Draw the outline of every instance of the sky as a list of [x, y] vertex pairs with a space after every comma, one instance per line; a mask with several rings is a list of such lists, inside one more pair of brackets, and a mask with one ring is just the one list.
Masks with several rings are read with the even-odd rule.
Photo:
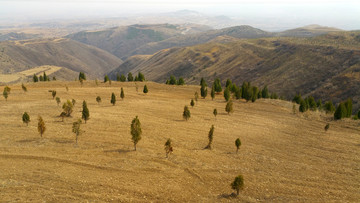
[[178, 11], [184, 9], [197, 11], [211, 16], [225, 15], [237, 20], [241, 24], [247, 24], [256, 26], [260, 28], [272, 25], [274, 29], [284, 27], [296, 27], [311, 24], [318, 24], [326, 26], [336, 27], [347, 30], [351, 30], [360, 29], [360, 0], [286, 0], [153, 0], [78, 0], [0, 0], [0, 19], [2, 24], [17, 22], [42, 21], [50, 21], [62, 19], [81, 19], [122, 17]]

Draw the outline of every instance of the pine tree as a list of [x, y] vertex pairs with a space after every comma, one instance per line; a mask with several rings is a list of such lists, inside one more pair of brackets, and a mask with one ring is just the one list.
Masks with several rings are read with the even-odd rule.
[[58, 107], [61, 102], [60, 98], [58, 97], [56, 97], [56, 100]]
[[126, 76], [123, 74], [121, 74], [120, 79], [119, 81], [124, 82], [126, 81]]
[[307, 111], [307, 106], [306, 108], [307, 105], [305, 100], [302, 100], [300, 101], [299, 112], [303, 112]]
[[89, 109], [88, 109], [86, 101], [84, 99], [83, 103], [82, 118], [83, 119], [84, 119], [86, 125], [87, 119], [88, 121], [90, 116], [89, 112]]
[[165, 142], [165, 146], [164, 144], [166, 153], [166, 158], [168, 158], [168, 155], [172, 153], [173, 152], [172, 141], [170, 138]]
[[217, 110], [216, 107], [213, 111], [213, 113], [216, 119], [217, 114]]
[[112, 93], [111, 98], [111, 104], [115, 105], [116, 101], [116, 98], [114, 93]]
[[317, 107], [317, 105], [314, 98], [311, 96], [308, 97], [309, 109], [312, 111], [316, 111]]
[[186, 107], [185, 105], [183, 113], [183, 118], [187, 121], [190, 117], [191, 116], [190, 111], [187, 105]]
[[208, 134], [208, 141], [209, 139], [208, 145], [204, 148], [208, 149], [212, 149], [211, 144], [212, 146], [213, 139], [214, 129], [214, 125], [212, 125]]
[[79, 78], [77, 79], [81, 80], [79, 79], [86, 80], [86, 75], [82, 72], [79, 73]]
[[28, 123], [30, 122], [30, 117], [28, 113], [26, 112], [25, 111], [22, 117], [22, 120], [24, 124], [25, 122], [28, 127]]
[[43, 81], [49, 81], [49, 79], [45, 72], [43, 72]]
[[181, 76], [178, 81], [178, 85], [184, 85], [185, 83], [183, 78]]
[[204, 86], [207, 87], [207, 84], [204, 78], [201, 78], [200, 85], [200, 86]]
[[213, 85], [215, 89], [215, 92], [219, 93], [223, 91], [222, 90], [221, 83], [219, 78], [216, 78]]
[[241, 89], [237, 88], [235, 92], [235, 97], [237, 100], [241, 98]]
[[27, 92], [27, 90], [26, 86], [22, 83], [22, 90], [25, 92]]
[[351, 98], [347, 98], [349, 99], [344, 103], [347, 111], [346, 113], [346, 117], [349, 118], [352, 116], [352, 99]]
[[131, 72], [130, 73], [129, 71], [128, 76], [127, 78], [129, 82], [133, 81], [134, 80], [133, 76]]
[[43, 76], [41, 74], [39, 77], [39, 81], [44, 81]]
[[101, 102], [101, 98], [102, 97], [98, 96], [96, 98], [97, 103], [100, 104]]
[[230, 92], [229, 88], [226, 88], [224, 91], [224, 97], [226, 101], [229, 101], [231, 94], [230, 96]]
[[143, 93], [147, 94], [145, 93], [148, 93], [148, 90], [147, 85], [144, 85], [143, 92]]
[[138, 118], [138, 116], [135, 116], [137, 117], [133, 119], [131, 124], [131, 128], [130, 131], [131, 129], [132, 140], [134, 144], [134, 149], [136, 152], [136, 147], [137, 143], [141, 140], [141, 136], [142, 132], [141, 128], [141, 124]]
[[120, 96], [123, 101], [124, 98], [125, 97], [123, 88], [121, 86], [121, 91]]
[[298, 103], [296, 104], [300, 104], [300, 103], [302, 99], [301, 94], [296, 94], [298, 95], [295, 95], [292, 101]]
[[120, 81], [120, 75], [121, 74], [117, 73], [116, 78], [117, 81]]
[[[214, 84], [211, 89], [211, 97], [213, 101], [215, 97], [215, 89]], [[225, 92], [223, 93], [225, 94]], [[224, 95], [224, 96], [225, 96], [226, 95]]]
[[54, 90], [52, 90], [52, 94], [53, 100], [55, 97], [57, 92]]
[[193, 108], [194, 107], [195, 103], [193, 99], [192, 98], [190, 104]]
[[109, 80], [109, 79], [108, 75], [105, 75], [104, 78], [104, 83], [108, 82]]
[[140, 71], [138, 74], [137, 80], [138, 78], [138, 81], [142, 81], [141, 82], [145, 81], [145, 77], [144, 76]]
[[254, 86], [252, 88], [252, 92], [251, 101], [254, 102], [255, 102], [258, 97], [258, 91], [259, 93], [258, 87]]
[[33, 76], [33, 82], [38, 82], [39, 80], [39, 79], [36, 75], [35, 73]]
[[319, 99], [316, 104], [318, 109], [318, 110], [322, 110], [323, 106], [322, 101], [323, 100]]
[[232, 86], [232, 81], [229, 79], [227, 79], [226, 84], [226, 88], [229, 88], [229, 90]]
[[233, 111], [233, 104], [232, 100], [229, 100], [226, 105], [225, 109], [228, 114], [232, 113]]
[[269, 94], [268, 89], [266, 84], [265, 86], [262, 90], [261, 95], [262, 93], [262, 98], [269, 98]]
[[238, 138], [235, 140], [236, 152], [237, 154], [239, 149], [240, 148], [241, 144], [240, 138]]
[[176, 85], [177, 83], [175, 76], [171, 75], [170, 77], [169, 84], [172, 85]]
[[344, 103], [340, 103], [337, 108], [334, 114], [334, 118], [335, 120], [339, 120], [346, 117], [347, 115], [347, 111], [346, 107]]
[[324, 109], [327, 114], [335, 112], [335, 108], [332, 102], [333, 101], [329, 101], [324, 104]]
[[75, 122], [73, 122], [72, 130], [73, 134], [74, 132], [76, 136], [76, 146], [78, 142], [78, 137], [80, 136], [81, 132], [82, 132], [80, 128], [81, 126], [82, 121], [83, 120], [79, 119]]
[[235, 177], [235, 179], [231, 184], [231, 188], [235, 190], [236, 190], [236, 194], [237, 196], [239, 195], [239, 191], [243, 189], [244, 185], [244, 180], [242, 175], [237, 175], [239, 176]]
[[42, 117], [40, 116], [38, 116], [38, 132], [39, 132], [41, 136], [41, 138], [46, 130], [46, 129], [45, 123]]
[[207, 95], [207, 87], [204, 85], [202, 85], [200, 89], [201, 95], [202, 98], [205, 99]]

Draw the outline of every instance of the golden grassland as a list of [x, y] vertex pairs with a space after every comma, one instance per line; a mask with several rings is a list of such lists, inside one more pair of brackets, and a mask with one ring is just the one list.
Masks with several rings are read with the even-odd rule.
[[[190, 103], [195, 91], [200, 92], [198, 86], [172, 86], [148, 82], [149, 93], [145, 95], [142, 91], [144, 83], [126, 83], [114, 82], [110, 85], [101, 83], [97, 87], [94, 81], [85, 81], [82, 88], [78, 82], [51, 82], [27, 83], [28, 92], [23, 92], [20, 85], [13, 85], [7, 102], [0, 98], [0, 201], [54, 201], [58, 202], [87, 201], [97, 202], [108, 201], [204, 202], [235, 201], [257, 202], [262, 201], [287, 202], [291, 201], [322, 202], [349, 201], [354, 202], [360, 200], [360, 145], [359, 122], [350, 120], [332, 121], [330, 116], [317, 112], [302, 114], [292, 112], [293, 103], [285, 101], [260, 99], [254, 103], [242, 101], [234, 101], [234, 112], [229, 115], [225, 112], [225, 101], [221, 94], [212, 102], [211, 98], [199, 99], [194, 108], [190, 107], [191, 117], [187, 122], [182, 119], [183, 108]], [[76, 99], [76, 104], [71, 118], [65, 118], [64, 123], [59, 116], [62, 110], [47, 90], [56, 90], [63, 103], [67, 99]], [[83, 133], [79, 138], [79, 144], [75, 145], [75, 135], [71, 129], [73, 122], [81, 118], [82, 100], [86, 100], [90, 113], [90, 120], [81, 125]], [[135, 115], [140, 118], [143, 134], [135, 152], [131, 141], [130, 124]], [[237, 198], [232, 197], [230, 184], [238, 174], [244, 175], [245, 187]], [[42, 139], [37, 131], [37, 115], [43, 116], [47, 129]], [[169, 137], [173, 140], [174, 152], [169, 158], [165, 158], [164, 144]], [[208, 141], [208, 132], [213, 123], [215, 128], [212, 150], [204, 149]], [[32, 118], [28, 126], [22, 123], [21, 117], [26, 110]], [[237, 155], [234, 141], [239, 137], [243, 143]], [[110, 102], [111, 92], [117, 94], [117, 101], [114, 107]], [[124, 87], [125, 99], [120, 100], [120, 87]], [[212, 113], [215, 107], [219, 111], [216, 120]], [[95, 99], [98, 95], [103, 99], [99, 106]], [[330, 129], [325, 133], [324, 126], [330, 122]]]

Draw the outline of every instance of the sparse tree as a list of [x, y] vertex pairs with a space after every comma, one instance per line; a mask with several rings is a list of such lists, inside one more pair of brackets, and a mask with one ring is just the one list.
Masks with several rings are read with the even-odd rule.
[[80, 79], [85, 80], [86, 80], [86, 75], [82, 72], [79, 73], [79, 78], [77, 79], [82, 80]]
[[226, 105], [225, 109], [228, 114], [232, 113], [233, 111], [233, 104], [232, 100], [229, 100]]
[[230, 92], [229, 88], [226, 88], [224, 91], [224, 97], [226, 101], [229, 101], [231, 94], [230, 96]]
[[27, 92], [27, 88], [22, 82], [22, 86], [21, 86], [23, 91], [26, 92]]
[[100, 104], [101, 102], [101, 98], [102, 97], [98, 96], [96, 98], [97, 103]]
[[190, 111], [188, 107], [188, 106], [185, 105], [183, 113], [183, 118], [187, 121], [190, 117], [191, 116]]
[[68, 86], [67, 85], [65, 86], [66, 88], [67, 93], [69, 90]]
[[89, 109], [88, 109], [86, 101], [84, 99], [83, 103], [82, 118], [85, 122], [86, 125], [87, 119], [88, 121], [90, 116], [89, 112]]
[[244, 180], [242, 175], [237, 175], [239, 176], [235, 177], [235, 179], [231, 184], [231, 188], [234, 190], [236, 190], [236, 194], [237, 196], [239, 195], [239, 191], [243, 189], [244, 185]]
[[115, 105], [116, 101], [116, 97], [114, 93], [112, 93], [111, 98], [111, 104]]
[[131, 72], [130, 73], [129, 71], [128, 76], [127, 78], [129, 82], [133, 81], [134, 80], [133, 76]]
[[8, 91], [4, 90], [3, 93], [3, 95], [6, 101], [7, 101], [7, 100], [9, 93]]
[[216, 107], [213, 111], [213, 115], [215, 116], [215, 119], [218, 113]]
[[166, 158], [168, 158], [168, 155], [172, 153], [173, 152], [172, 141], [170, 138], [165, 142], [165, 146], [164, 144], [166, 153]]
[[54, 80], [52, 81], [56, 81], [56, 77], [54, 75], [52, 79]]
[[73, 111], [73, 104], [74, 103], [70, 102], [70, 100], [68, 100], [63, 104], [62, 108], [64, 113], [65, 113], [66, 117], [70, 117], [70, 116]]
[[328, 122], [324, 128], [325, 132], [327, 132], [330, 126], [330, 124]]
[[240, 138], [238, 138], [235, 140], [236, 152], [237, 154], [239, 149], [240, 148], [241, 144]]
[[38, 82], [39, 80], [39, 79], [36, 75], [35, 73], [33, 76], [33, 82]]
[[136, 116], [132, 121], [131, 125], [131, 129], [129, 130], [131, 130], [132, 140], [134, 144], [134, 149], [136, 152], [136, 147], [137, 143], [141, 140], [142, 129], [141, 128], [141, 124], [138, 118], [138, 116]]
[[198, 93], [197, 90], [194, 94], [195, 100], [197, 104], [198, 99], [199, 95], [198, 97]]
[[45, 123], [42, 117], [40, 116], [38, 116], [38, 132], [39, 132], [41, 136], [41, 138], [46, 130], [46, 129]]
[[[213, 84], [211, 91], [211, 97], [213, 101], [215, 97], [215, 88]], [[224, 93], [224, 98], [225, 96], [225, 91]], [[225, 97], [225, 99], [226, 99], [226, 98]]]
[[144, 84], [143, 93], [147, 94], [148, 93], [148, 89], [146, 84], [145, 86]]
[[58, 97], [56, 97], [56, 100], [58, 107], [61, 102], [60, 98]]
[[73, 98], [71, 102], [74, 107], [76, 103], [76, 102], [75, 98], [74, 100]]
[[64, 117], [66, 117], [67, 116], [65, 112], [61, 112], [60, 117], [62, 118], [62, 122], [64, 122]]
[[22, 120], [24, 124], [25, 122], [28, 127], [28, 123], [30, 122], [30, 117], [28, 113], [26, 112], [25, 111], [22, 117]]
[[57, 92], [54, 90], [52, 90], [52, 94], [53, 100], [55, 97]]
[[81, 78], [80, 77], [79, 81], [81, 85], [82, 88], [83, 86], [83, 81], [85, 81]]
[[123, 101], [124, 98], [125, 97], [123, 88], [121, 86], [121, 91], [120, 96]]
[[81, 127], [82, 120], [80, 119], [76, 120], [78, 121], [73, 122], [72, 130], [73, 134], [74, 132], [76, 136], [76, 146], [78, 142], [78, 137], [80, 136], [81, 132], [82, 132], [80, 127]]
[[193, 99], [192, 98], [190, 104], [193, 108], [194, 107], [195, 103]]
[[208, 134], [208, 139], [209, 141], [207, 147], [206, 145], [206, 149], [210, 149], [211, 151], [212, 147], [213, 146], [211, 146], [213, 141], [214, 127], [214, 125], [212, 125]]

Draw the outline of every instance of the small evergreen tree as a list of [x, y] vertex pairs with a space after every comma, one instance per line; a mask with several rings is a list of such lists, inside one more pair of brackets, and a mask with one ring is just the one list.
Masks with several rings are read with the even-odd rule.
[[324, 104], [324, 109], [327, 114], [335, 112], [335, 108], [332, 102], [333, 101], [329, 101]]
[[307, 105], [305, 100], [302, 100], [300, 101], [299, 112], [303, 112], [307, 111], [307, 106], [306, 108]]
[[140, 142], [141, 138], [142, 131], [141, 127], [141, 124], [138, 118], [138, 116], [136, 116], [132, 121], [131, 125], [131, 129], [129, 130], [131, 130], [132, 140], [134, 144], [134, 149], [136, 152], [136, 146], [139, 140]]
[[39, 81], [44, 81], [43, 76], [41, 74], [39, 77]]
[[105, 75], [104, 78], [104, 83], [108, 82], [109, 80], [109, 79], [108, 75]]
[[39, 132], [41, 136], [41, 138], [46, 130], [46, 129], [45, 123], [42, 117], [40, 116], [38, 116], [38, 132]]
[[237, 154], [239, 149], [240, 148], [241, 144], [240, 138], [238, 138], [235, 140], [236, 152]]
[[193, 108], [194, 107], [195, 103], [193, 99], [192, 98], [190, 104]]
[[52, 90], [52, 94], [53, 100], [55, 97], [57, 92], [54, 90]]
[[204, 78], [201, 78], [200, 85], [200, 86], [204, 86], [207, 87], [207, 84]]
[[[211, 91], [211, 97], [213, 101], [215, 97], [215, 88], [213, 85]], [[224, 95], [225, 97], [225, 92], [224, 91]], [[225, 99], [226, 99], [227, 98], [225, 98]]]
[[252, 94], [251, 101], [254, 102], [255, 102], [258, 97], [258, 91], [259, 93], [258, 87], [254, 86], [252, 88]]
[[228, 114], [232, 113], [233, 111], [233, 104], [232, 100], [229, 100], [226, 105], [225, 109]]
[[237, 175], [239, 176], [235, 177], [235, 179], [231, 184], [231, 188], [235, 190], [236, 190], [236, 194], [237, 196], [239, 195], [239, 191], [243, 189], [244, 185], [244, 180], [242, 175]]
[[309, 109], [312, 111], [316, 111], [317, 107], [317, 105], [314, 98], [311, 96], [308, 97]]
[[170, 77], [169, 84], [172, 85], [176, 85], [177, 83], [175, 76], [171, 75]]
[[58, 107], [61, 102], [60, 98], [58, 97], [56, 97], [56, 100]]
[[138, 78], [137, 74], [134, 79], [134, 81], [139, 81]]
[[84, 119], [86, 125], [87, 119], [88, 121], [90, 116], [89, 112], [89, 109], [88, 109], [86, 101], [84, 99], [83, 103], [82, 118], [83, 119]]
[[349, 99], [344, 103], [347, 111], [346, 113], [346, 117], [349, 118], [352, 116], [352, 99], [351, 98], [347, 98]]
[[98, 96], [96, 98], [97, 103], [100, 104], [101, 102], [101, 98], [102, 97]]
[[207, 95], [207, 87], [204, 85], [202, 85], [200, 89], [201, 95], [202, 98], [205, 99]]
[[229, 88], [229, 90], [232, 86], [232, 81], [229, 79], [227, 79], [226, 84], [226, 88]]
[[22, 120], [24, 124], [25, 122], [28, 127], [28, 123], [30, 122], [30, 117], [28, 113], [26, 112], [25, 111], [22, 117]]
[[172, 153], [173, 152], [172, 141], [170, 138], [165, 142], [165, 146], [164, 144], [166, 153], [166, 158], [168, 158], [168, 155]]
[[25, 92], [27, 92], [27, 88], [22, 82], [22, 90]]
[[340, 103], [337, 108], [334, 114], [334, 118], [335, 120], [339, 120], [346, 117], [347, 115], [347, 111], [346, 107], [344, 103]]
[[77, 79], [81, 80], [79, 79], [86, 80], [86, 74], [85, 76], [84, 72], [80, 72], [79, 74], [79, 78]]
[[262, 89], [261, 94], [262, 98], [269, 98], [269, 94], [267, 85], [264, 85], [266, 86]]
[[224, 97], [226, 101], [229, 101], [231, 94], [230, 96], [230, 92], [229, 88], [226, 88], [224, 91]]
[[49, 79], [45, 72], [43, 72], [43, 81], [49, 81]]
[[74, 132], [76, 136], [76, 146], [78, 142], [78, 137], [79, 137], [81, 133], [81, 129], [80, 129], [82, 121], [81, 119], [76, 120], [78, 121], [73, 122], [72, 130], [73, 134]]
[[322, 101], [323, 100], [319, 99], [316, 104], [316, 105], [318, 109], [318, 110], [322, 110], [323, 106]]
[[120, 96], [123, 101], [124, 98], [125, 97], [123, 88], [121, 86], [121, 91]]
[[116, 98], [114, 93], [112, 93], [111, 98], [111, 104], [115, 105], [116, 101]]
[[33, 82], [38, 82], [39, 80], [39, 79], [36, 75], [35, 73], [33, 76]]
[[213, 139], [214, 129], [214, 125], [212, 125], [208, 134], [208, 139], [209, 141], [207, 147], [206, 145], [206, 149], [212, 149], [211, 144], [212, 146]]
[[191, 116], [190, 111], [187, 105], [186, 107], [185, 105], [183, 113], [183, 118], [187, 121], [190, 117]]
[[213, 113], [216, 119], [217, 114], [217, 110], [216, 107], [213, 111]]
[[148, 89], [146, 84], [145, 86], [144, 84], [143, 93], [147, 94], [148, 93]]
[[121, 82], [125, 82], [126, 80], [126, 76], [123, 74], [121, 74], [120, 79]]
[[183, 78], [181, 76], [178, 81], [178, 85], [184, 85], [185, 83]]
[[138, 81], [142, 81], [141, 82], [145, 81], [145, 77], [144, 76], [140, 71], [138, 74], [137, 80], [138, 78]]
[[133, 81], [134, 80], [133, 76], [131, 72], [130, 73], [129, 71], [128, 76], [127, 78], [129, 82]]
[[117, 73], [116, 78], [117, 81], [120, 81], [120, 75], [121, 74]]
[[237, 88], [235, 91], [235, 97], [237, 100], [241, 98], [241, 89]]
[[215, 92], [219, 93], [223, 91], [222, 90], [221, 83], [219, 78], [216, 78], [213, 85], [215, 89]]

